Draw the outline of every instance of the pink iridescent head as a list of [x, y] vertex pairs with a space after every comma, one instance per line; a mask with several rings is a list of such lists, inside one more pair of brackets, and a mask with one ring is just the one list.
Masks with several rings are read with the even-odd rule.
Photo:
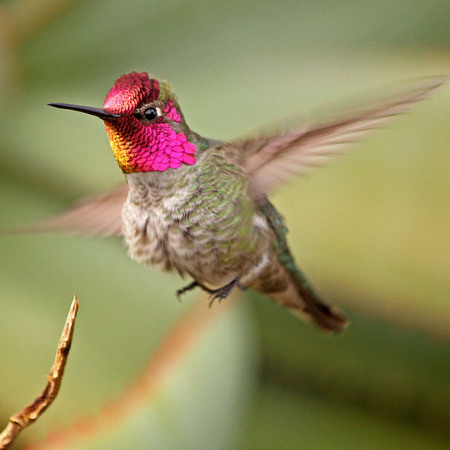
[[63, 104], [52, 104], [52, 106], [79, 111], [98, 116], [104, 120], [108, 138], [115, 157], [123, 172], [127, 173], [140, 172], [162, 171], [179, 168], [184, 164], [193, 165], [196, 161], [195, 155], [196, 145], [188, 140], [188, 129], [175, 97], [166, 81], [149, 78], [148, 74], [132, 72], [121, 76], [115, 83], [107, 95], [102, 109]]

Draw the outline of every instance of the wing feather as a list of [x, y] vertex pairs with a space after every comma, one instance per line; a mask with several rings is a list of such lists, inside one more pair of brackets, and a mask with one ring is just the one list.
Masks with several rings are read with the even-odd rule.
[[342, 152], [352, 143], [361, 139], [371, 130], [382, 127], [388, 123], [392, 117], [410, 110], [415, 104], [428, 97], [436, 89], [446, 81], [445, 77], [427, 79], [404, 93], [381, 103], [361, 111], [345, 119], [311, 128], [303, 126], [283, 134], [276, 134], [269, 136], [250, 139], [243, 142], [245, 160], [244, 165], [251, 179], [250, 190], [255, 199], [260, 198], [283, 182], [296, 175], [305, 173], [309, 167], [322, 165], [330, 161], [332, 157]]
[[26, 227], [14, 230], [13, 233], [36, 233], [59, 232], [76, 235], [101, 236], [121, 235], [122, 216], [121, 215], [123, 205], [128, 195], [129, 188], [126, 184], [100, 195], [83, 199], [67, 211]]

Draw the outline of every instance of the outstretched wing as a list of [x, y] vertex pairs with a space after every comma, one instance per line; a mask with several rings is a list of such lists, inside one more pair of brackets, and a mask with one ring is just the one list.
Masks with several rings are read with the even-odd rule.
[[361, 111], [348, 118], [312, 128], [302, 127], [286, 133], [251, 139], [243, 142], [245, 165], [246, 170], [251, 180], [250, 190], [256, 200], [293, 176], [304, 173], [309, 167], [321, 165], [329, 161], [330, 157], [342, 152], [351, 143], [360, 139], [369, 131], [383, 126], [391, 117], [407, 111], [413, 107], [416, 103], [428, 97], [431, 93], [445, 82], [446, 78], [442, 77], [425, 80], [403, 94]]
[[90, 197], [82, 200], [67, 211], [27, 227], [20, 228], [13, 231], [15, 233], [43, 233], [56, 231], [71, 234], [77, 234], [91, 236], [103, 236], [120, 235], [121, 231], [122, 217], [121, 216], [122, 208], [128, 194], [129, 188], [127, 183], [115, 189], [94, 197]]

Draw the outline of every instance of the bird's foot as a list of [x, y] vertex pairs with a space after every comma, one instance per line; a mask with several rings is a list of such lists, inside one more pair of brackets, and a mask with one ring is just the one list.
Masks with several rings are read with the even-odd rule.
[[194, 288], [199, 287], [204, 288], [204, 286], [200, 285], [197, 281], [193, 281], [193, 282], [176, 291], [176, 296], [178, 301], [181, 302], [181, 296], [187, 292], [194, 289]]
[[219, 288], [215, 289], [206, 289], [210, 295], [210, 299], [209, 306], [210, 308], [216, 299], [220, 302], [229, 296], [235, 287], [239, 287], [241, 290], [245, 290], [247, 286], [240, 284], [240, 276], [237, 277], [227, 284]]
[[199, 287], [210, 294], [210, 301], [209, 306], [211, 307], [215, 300], [218, 299], [219, 303], [224, 299], [228, 297], [236, 286], [242, 290], [246, 290], [246, 286], [240, 284], [240, 276], [238, 276], [229, 283], [221, 287], [216, 289], [212, 289], [196, 281], [194, 281], [186, 286], [176, 291], [176, 295], [177, 299], [181, 302], [181, 296], [187, 292], [194, 289], [194, 288]]
[[181, 296], [187, 292], [196, 288], [197, 287], [198, 287], [212, 295], [215, 291], [200, 283], [196, 281], [193, 281], [193, 282], [182, 288], [176, 291], [177, 300], [181, 302]]

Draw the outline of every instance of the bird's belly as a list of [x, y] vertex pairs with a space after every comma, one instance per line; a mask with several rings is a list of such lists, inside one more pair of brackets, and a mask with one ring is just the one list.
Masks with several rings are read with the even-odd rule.
[[222, 285], [231, 280], [241, 273], [243, 265], [254, 248], [253, 240], [241, 233], [242, 221], [231, 221], [227, 227], [220, 227], [213, 213], [203, 212], [197, 215], [199, 220], [194, 220], [193, 215], [179, 219], [175, 219], [168, 213], [161, 209], [154, 209], [143, 214], [124, 214], [124, 233], [130, 257], [139, 263], [143, 263], [157, 269], [168, 271], [176, 270], [181, 274], [188, 274], [198, 281], [215, 285]]

